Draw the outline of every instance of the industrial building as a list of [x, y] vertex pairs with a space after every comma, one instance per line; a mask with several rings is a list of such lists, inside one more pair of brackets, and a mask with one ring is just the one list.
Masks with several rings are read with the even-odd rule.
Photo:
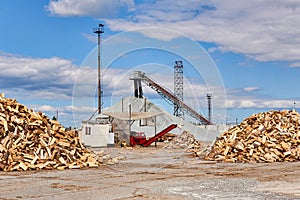
[[[227, 129], [227, 125], [213, 125], [212, 120], [212, 94], [207, 94], [208, 104], [208, 117], [204, 117], [184, 102], [183, 63], [181, 60], [175, 61], [174, 70], [174, 91], [172, 92], [155, 81], [142, 71], [136, 71], [129, 77], [129, 81], [133, 82], [134, 89], [132, 97], [120, 98], [119, 102], [109, 108], [102, 110], [102, 104], [101, 69], [101, 59], [100, 36], [103, 32], [103, 25], [101, 23], [94, 31], [98, 36], [98, 107], [97, 111], [98, 115], [94, 118], [92, 117], [88, 120], [82, 121], [82, 125], [81, 138], [85, 145], [95, 147], [99, 147], [114, 146], [111, 144], [123, 141], [130, 145], [130, 138], [134, 138], [133, 133], [143, 133], [144, 141], [148, 138], [155, 137], [158, 133], [163, 134], [169, 131], [176, 134], [180, 134], [184, 131], [190, 131], [198, 140], [205, 141], [211, 141], [215, 139], [219, 133]], [[143, 89], [143, 85], [152, 89], [160, 95], [164, 100], [173, 105], [174, 109], [173, 115], [169, 113], [163, 108], [161, 108], [154, 104], [148, 99], [144, 97]], [[189, 122], [185, 119], [185, 115], [188, 115], [196, 120], [197, 124]], [[171, 129], [167, 129], [173, 124], [177, 124]]]

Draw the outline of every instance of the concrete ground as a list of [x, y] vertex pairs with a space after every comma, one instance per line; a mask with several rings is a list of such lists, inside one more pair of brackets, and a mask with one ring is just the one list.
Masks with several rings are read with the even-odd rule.
[[300, 162], [286, 163], [253, 163], [249, 164], [235, 163], [220, 163], [204, 161], [198, 158], [193, 157], [181, 150], [155, 148], [152, 147], [148, 148], [126, 149], [115, 148], [103, 150], [113, 156], [126, 156], [127, 159], [122, 161], [117, 165], [100, 167], [91, 169], [55, 171], [5, 172], [0, 172], [0, 199], [6, 200], [17, 199], [31, 199], [35, 200], [46, 199], [70, 199], [74, 200], [79, 199], [148, 199], [240, 199], [300, 199]]

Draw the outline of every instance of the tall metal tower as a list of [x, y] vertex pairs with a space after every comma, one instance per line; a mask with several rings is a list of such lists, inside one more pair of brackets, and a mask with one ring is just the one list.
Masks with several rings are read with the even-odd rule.
[[212, 108], [211, 104], [212, 94], [207, 94], [208, 106], [208, 119], [211, 124], [213, 122], [211, 121], [212, 119]]
[[103, 32], [104, 34], [104, 27], [103, 29], [104, 25], [102, 24], [98, 24], [100, 25], [96, 28], [94, 28], [94, 34], [95, 32], [98, 36], [98, 114], [101, 114], [102, 108], [101, 110], [102, 102], [102, 98], [101, 81], [101, 59], [100, 61], [101, 50], [100, 45], [101, 41], [101, 37], [100, 37]]
[[[183, 66], [182, 61], [175, 61], [174, 72], [174, 94], [179, 100], [183, 101]], [[184, 119], [184, 114], [183, 110], [181, 106], [177, 104], [174, 104], [174, 115], [183, 119]]]

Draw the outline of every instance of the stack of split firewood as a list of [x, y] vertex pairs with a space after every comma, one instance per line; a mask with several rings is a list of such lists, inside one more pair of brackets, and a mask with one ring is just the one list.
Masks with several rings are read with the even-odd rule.
[[7, 171], [20, 170], [18, 171], [27, 170], [52, 169], [78, 168], [89, 167], [95, 167], [108, 162], [112, 159], [111, 157], [106, 155], [94, 154], [83, 146], [76, 131], [66, 131], [64, 127], [60, 125], [57, 121], [51, 120], [41, 112], [35, 112], [13, 99], [5, 98], [3, 94], [0, 94], [0, 170]]
[[173, 140], [165, 146], [165, 148], [180, 149], [187, 149], [189, 153], [190, 152], [196, 152], [203, 148], [203, 145], [198, 141], [196, 139], [194, 136], [194, 135], [187, 131], [184, 131], [183, 133], [173, 138]]
[[272, 111], [255, 114], [250, 117], [245, 119], [241, 124], [230, 129], [219, 137], [215, 142], [211, 150], [204, 159], [231, 162], [271, 162], [294, 161], [300, 161], [300, 114], [293, 110], [289, 111], [285, 110], [282, 111]]

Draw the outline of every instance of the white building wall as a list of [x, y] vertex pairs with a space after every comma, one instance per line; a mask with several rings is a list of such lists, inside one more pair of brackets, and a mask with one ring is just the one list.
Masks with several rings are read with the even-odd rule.
[[[202, 141], [213, 141], [222, 133], [227, 130], [231, 126], [223, 125], [224, 124], [216, 125], [208, 125], [198, 126], [183, 120], [172, 115], [168, 113], [158, 106], [147, 100], [145, 104], [145, 99], [143, 99], [132, 97], [127, 97], [122, 100], [111, 107], [106, 109], [105, 111], [110, 112], [128, 112], [129, 103], [131, 106], [132, 112], [146, 111], [151, 112], [163, 112], [164, 114], [156, 117], [156, 132], [160, 132], [171, 124], [175, 123], [179, 125], [179, 127], [170, 131], [171, 133], [180, 134], [184, 131], [190, 131], [194, 135], [197, 140]], [[147, 126], [140, 126], [139, 122], [138, 120], [132, 124], [131, 129], [132, 131], [141, 132], [145, 132], [146, 136], [151, 137], [155, 135], [154, 126], [153, 122], [149, 119], [147, 119]], [[128, 134], [128, 124], [121, 127], [124, 128], [124, 131], [118, 134], [123, 134], [123, 132]], [[122, 139], [125, 139], [129, 140], [129, 135], [127, 138], [122, 135]], [[144, 107], [146, 103], [146, 108]], [[117, 125], [121, 125], [120, 123]]]
[[[85, 122], [82, 123], [82, 128], [81, 139], [83, 143], [87, 146], [96, 147], [107, 147], [107, 144], [111, 142], [111, 138], [109, 138], [109, 124], [93, 124]], [[90, 133], [89, 130], [88, 132], [86, 128], [90, 129]]]

